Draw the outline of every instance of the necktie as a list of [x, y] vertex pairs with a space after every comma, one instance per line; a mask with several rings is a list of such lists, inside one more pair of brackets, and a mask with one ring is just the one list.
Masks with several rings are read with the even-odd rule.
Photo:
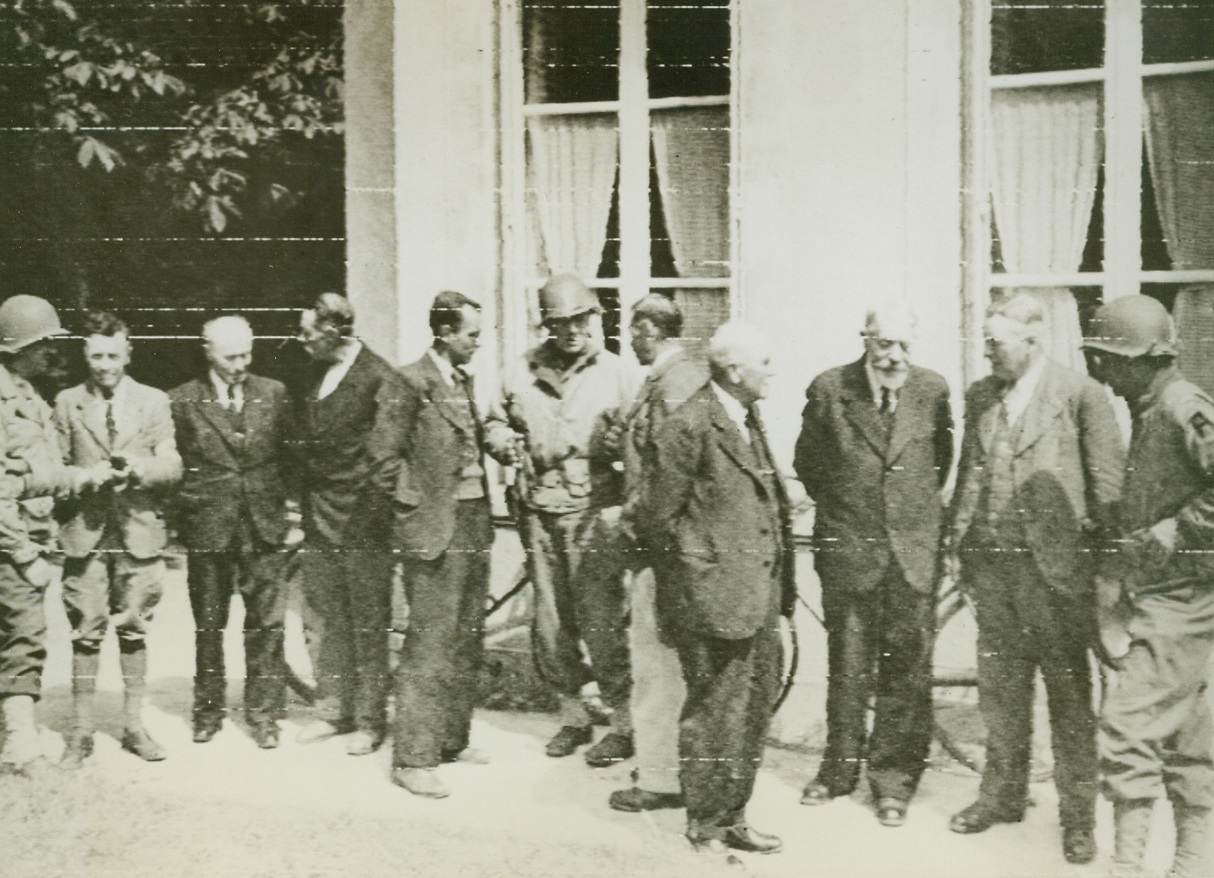
[[884, 427], [887, 433], [892, 429], [896, 402], [896, 391], [888, 387], [881, 387], [881, 396], [879, 408], [879, 412]]
[[112, 449], [116, 442], [117, 436], [117, 429], [114, 408], [114, 404], [112, 396], [107, 396], [106, 401], [105, 425], [108, 443]]

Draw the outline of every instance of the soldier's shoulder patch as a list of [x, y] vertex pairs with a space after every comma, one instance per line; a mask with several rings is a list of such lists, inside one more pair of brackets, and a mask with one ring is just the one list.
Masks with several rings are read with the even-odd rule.
[[1203, 441], [1214, 441], [1214, 424], [1205, 411], [1198, 411], [1190, 416], [1190, 424], [1192, 428]]

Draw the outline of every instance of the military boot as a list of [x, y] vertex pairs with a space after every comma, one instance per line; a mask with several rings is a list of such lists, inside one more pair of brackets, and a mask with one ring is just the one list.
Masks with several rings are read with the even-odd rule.
[[1176, 845], [1173, 862], [1167, 878], [1204, 878], [1213, 874], [1209, 857], [1212, 837], [1210, 830], [1211, 818], [1211, 808], [1193, 807], [1177, 801], [1173, 803], [1176, 835]]
[[33, 697], [26, 695], [9, 695], [0, 701], [6, 733], [3, 746], [0, 750], [0, 770], [19, 772], [42, 756], [37, 727], [35, 722]]
[[1150, 799], [1120, 800], [1114, 803], [1115, 835], [1115, 850], [1110, 874], [1112, 878], [1142, 878], [1145, 874], [1145, 855], [1149, 838], [1154, 800]]

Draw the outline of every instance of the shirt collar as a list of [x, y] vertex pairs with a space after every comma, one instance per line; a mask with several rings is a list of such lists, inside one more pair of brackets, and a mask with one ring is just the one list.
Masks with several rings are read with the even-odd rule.
[[[120, 403], [126, 396], [131, 380], [128, 376], [124, 374], [115, 387], [109, 399], [115, 403]], [[90, 394], [98, 400], [102, 400], [106, 399], [100, 388], [90, 379], [87, 384]]]
[[1047, 358], [1042, 356], [1035, 363], [1031, 364], [1024, 374], [1005, 391], [1003, 399], [1009, 422], [1016, 420], [1028, 407], [1047, 364]]
[[655, 372], [664, 364], [678, 355], [681, 351], [681, 347], [675, 345], [660, 351], [655, 357], [649, 368], [651, 375]]
[[449, 360], [438, 353], [435, 348], [431, 347], [427, 352], [445, 381], [449, 387], [454, 387], [458, 384], [456, 367]]
[[1133, 402], [1131, 406], [1131, 412], [1135, 417], [1153, 406], [1163, 389], [1175, 381], [1181, 379], [1181, 374], [1174, 361], [1173, 363], [1155, 375], [1145, 393]]
[[[873, 401], [879, 407], [882, 402], [882, 391], [887, 387], [882, 384], [878, 374], [871, 364], [869, 357], [866, 355], [863, 359], [864, 369]], [[894, 388], [890, 386], [889, 390], [896, 401], [903, 387]]]
[[332, 364], [331, 368], [338, 368], [344, 371], [349, 369], [360, 352], [362, 347], [361, 341], [356, 338], [351, 338], [338, 350], [340, 351], [338, 359]]
[[734, 422], [743, 438], [749, 441], [749, 428], [747, 422], [747, 407], [725, 390], [724, 390], [715, 380], [709, 383], [713, 392], [721, 403], [730, 419]]

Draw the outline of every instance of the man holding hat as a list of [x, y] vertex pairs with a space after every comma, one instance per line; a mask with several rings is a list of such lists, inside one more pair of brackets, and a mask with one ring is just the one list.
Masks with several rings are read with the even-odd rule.
[[1120, 510], [1118, 551], [1110, 555], [1098, 581], [1101, 613], [1107, 617], [1121, 611], [1128, 617], [1128, 646], [1123, 653], [1105, 640], [1117, 668], [1116, 679], [1105, 699], [1098, 732], [1105, 793], [1114, 803], [1115, 829], [1114, 877], [1142, 876], [1154, 801], [1165, 795], [1171, 801], [1176, 837], [1171, 877], [1212, 875], [1209, 860], [1211, 809], [1214, 805], [1214, 730], [1207, 698], [1207, 674], [1214, 641], [1214, 400], [1177, 371], [1172, 319], [1159, 301], [1135, 294], [1112, 301], [1096, 310], [1084, 346], [1090, 372], [1131, 406], [1132, 436]]
[[[487, 420], [486, 444], [496, 458], [513, 461], [525, 476], [517, 492], [536, 600], [532, 637], [537, 668], [560, 698], [561, 728], [547, 746], [548, 756], [565, 757], [592, 740], [591, 719], [579, 696], [583, 685], [596, 679], [604, 702], [613, 710], [612, 731], [586, 753], [587, 762], [598, 767], [630, 757], [634, 751], [628, 706], [630, 685], [623, 555], [619, 542], [620, 475], [609, 460], [591, 460], [591, 443], [607, 429], [613, 417], [634, 395], [637, 383], [619, 358], [603, 349], [591, 328], [600, 308], [596, 295], [575, 275], [563, 274], [552, 277], [539, 292], [540, 312], [547, 336], [505, 380], [502, 395]], [[580, 642], [587, 644], [590, 665], [581, 658]]]
[[0, 433], [4, 458], [0, 470], [0, 593], [0, 705], [6, 733], [0, 752], [0, 771], [21, 771], [41, 757], [33, 704], [40, 697], [41, 677], [46, 655], [46, 627], [43, 598], [52, 570], [43, 556], [52, 535], [53, 494], [66, 484], [66, 472], [50, 410], [29, 382], [56, 373], [63, 359], [54, 349], [53, 337], [64, 333], [55, 309], [43, 299], [19, 294], [0, 303]]

